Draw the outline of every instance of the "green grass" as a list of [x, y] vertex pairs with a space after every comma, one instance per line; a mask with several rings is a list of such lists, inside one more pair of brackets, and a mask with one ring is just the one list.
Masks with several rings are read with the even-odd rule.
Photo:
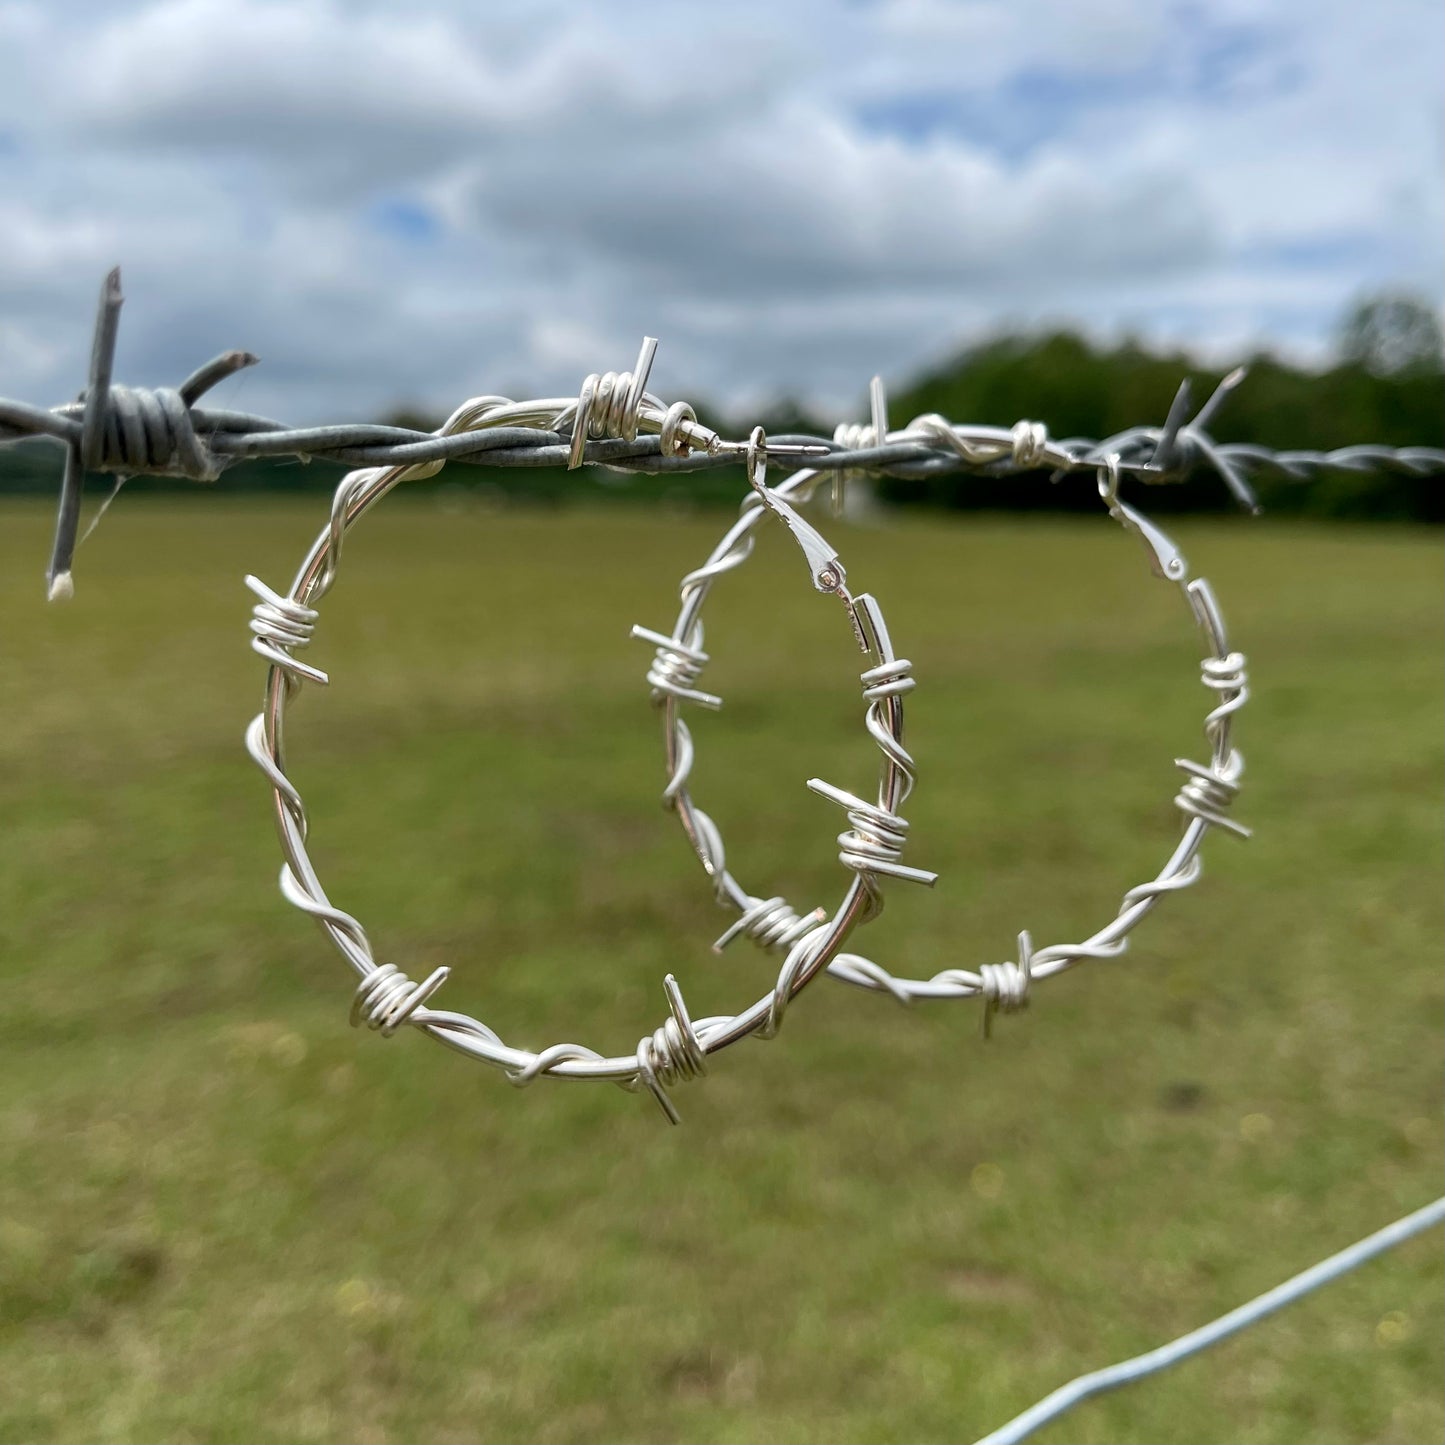
[[[899, 1441], [974, 1439], [1064, 1380], [1197, 1325], [1432, 1196], [1441, 1186], [1441, 624], [1439, 538], [1404, 532], [1181, 525], [1185, 552], [1215, 583], [1257, 688], [1238, 735], [1251, 764], [1238, 812], [1258, 836], [1209, 839], [1204, 880], [1147, 921], [1130, 956], [1051, 980], [984, 1045], [974, 1003], [911, 1009], [821, 981], [796, 1002], [777, 1041], [739, 1045], [674, 1094], [686, 1124], [672, 1131], [646, 1098], [542, 1080], [527, 1092], [409, 1032], [390, 1041], [345, 1027], [351, 978], [313, 926], [280, 901], [266, 788], [240, 746], [265, 670], [246, 646], [246, 569], [283, 586], [321, 517], [318, 506], [122, 501], [80, 555], [77, 600], [65, 610], [41, 602], [48, 514], [25, 505], [1, 513], [0, 929], [5, 1057], [0, 1105], [0, 1436], [33, 1441]], [[310, 655], [336, 679], [297, 704], [292, 758], [331, 895], [366, 920], [379, 955], [417, 975], [451, 964], [443, 999], [526, 1045], [571, 1038], [620, 1054], [664, 1017], [662, 974], [676, 970], [695, 1013], [734, 1008], [765, 991], [775, 960], [706, 948], [725, 922], [658, 795], [662, 763], [630, 623], [668, 626], [677, 577], [705, 556], [722, 520], [618, 512], [452, 516], [397, 498], [359, 528]], [[1179, 600], [1147, 575], [1138, 547], [1101, 517], [1090, 523], [916, 520], [840, 536], [852, 583], [877, 593], [922, 685], [910, 701], [910, 740], [920, 764], [910, 861], [944, 874], [934, 893], [898, 886], [859, 949], [915, 974], [1007, 957], [1022, 926], [1042, 945], [1091, 931], [1168, 854], [1175, 755], [1200, 755], [1197, 647]], [[708, 614], [722, 714], [697, 717], [696, 797], [722, 823], [742, 882], [809, 907], [840, 897], [836, 810], [803, 789], [809, 774], [861, 789], [872, 774], [847, 630], [781, 537], [770, 536]], [[1076, 1412], [1044, 1441], [1313, 1442], [1440, 1440], [1441, 1249], [1420, 1240], [1200, 1360]]]

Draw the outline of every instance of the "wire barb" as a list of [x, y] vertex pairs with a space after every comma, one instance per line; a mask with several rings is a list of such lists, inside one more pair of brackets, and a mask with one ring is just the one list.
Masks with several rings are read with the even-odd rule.
[[290, 649], [309, 646], [319, 614], [291, 597], [281, 595], [258, 578], [248, 574], [244, 580], [246, 586], [260, 599], [253, 609], [250, 629], [253, 634], [252, 649], [286, 674], [289, 685], [296, 686], [302, 678], [325, 686], [330, 681], [326, 673], [296, 659]]
[[719, 696], [701, 691], [694, 687], [710, 657], [701, 649], [702, 631], [700, 625], [693, 630], [692, 641], [686, 641], [634, 624], [630, 634], [632, 638], [653, 643], [656, 649], [653, 661], [646, 675], [646, 680], [652, 688], [654, 701], [659, 701], [663, 694], [693, 702], [713, 710], [721, 709], [723, 699]]
[[60, 434], [68, 445], [51, 560], [47, 572], [48, 596], [52, 601], [73, 597], [72, 569], [86, 471], [107, 472], [122, 478], [132, 474], [175, 475], [208, 482], [219, 476], [223, 463], [212, 455], [196, 433], [191, 407], [205, 392], [226, 377], [258, 360], [249, 353], [230, 350], [198, 369], [177, 388], [138, 389], [116, 385], [112, 381], [120, 311], [124, 301], [119, 267], [106, 274], [101, 288], [93, 337], [88, 384], [75, 405], [56, 410], [69, 419], [79, 410], [78, 426]]
[[[656, 338], [645, 337], [633, 372], [592, 374], [583, 381], [572, 424], [572, 439], [568, 462], [569, 470], [582, 465], [586, 440], [611, 436], [627, 441], [636, 440], [640, 420], [640, 409], [647, 396], [645, 389], [657, 348]], [[684, 413], [671, 422], [674, 441]]]
[[[857, 450], [885, 447], [888, 442], [888, 407], [885, 387], [882, 377], [875, 375], [870, 382], [870, 421], [866, 424], [840, 422], [835, 429], [833, 438], [834, 444], [846, 450]], [[845, 483], [855, 474], [843, 469], [834, 471], [831, 488], [831, 505], [834, 516], [841, 515]]]
[[353, 999], [350, 1020], [352, 1027], [366, 1026], [381, 1033], [382, 1037], [390, 1037], [400, 1025], [414, 1018], [425, 1003], [449, 977], [450, 971], [446, 966], [439, 967], [420, 983], [416, 983], [393, 965], [387, 964], [379, 967], [362, 980]]
[[827, 911], [820, 907], [805, 915], [800, 915], [781, 895], [766, 899], [751, 899], [739, 917], [712, 945], [713, 953], [720, 953], [738, 937], [749, 937], [764, 950], [789, 949], [827, 919]]
[[907, 841], [909, 823], [896, 812], [869, 802], [814, 777], [807, 782], [809, 789], [844, 808], [851, 828], [838, 836], [840, 847], [839, 862], [857, 874], [881, 906], [881, 897], [876, 886], [876, 878], [881, 874], [931, 887], [938, 879], [935, 873], [903, 865], [900, 860]]
[[706, 1051], [689, 1015], [680, 987], [671, 973], [663, 980], [669, 1006], [669, 1018], [652, 1034], [643, 1037], [637, 1048], [638, 1085], [651, 1093], [672, 1125], [678, 1125], [682, 1120], [667, 1091], [668, 1085], [700, 1077], [707, 1072]]
[[980, 969], [980, 992], [983, 1002], [981, 1029], [984, 1039], [991, 1037], [993, 1017], [997, 1012], [1012, 1013], [1025, 1009], [1029, 1006], [1032, 975], [1033, 943], [1029, 933], [1023, 930], [1018, 937], [1018, 963], [983, 964]]

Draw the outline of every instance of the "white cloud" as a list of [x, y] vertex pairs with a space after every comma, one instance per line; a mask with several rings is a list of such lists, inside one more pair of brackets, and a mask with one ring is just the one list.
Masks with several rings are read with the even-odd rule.
[[1442, 219], [1439, 47], [1445, 22], [1433, 3], [1223, 0], [1204, 8], [1136, 0], [899, 0], [890, 4], [576, 5], [317, 0], [162, 0], [59, 7], [0, 0], [0, 393], [49, 402], [73, 393], [83, 374], [89, 308], [102, 271], [122, 261], [131, 298], [122, 330], [122, 375], [139, 382], [175, 379], [212, 352], [237, 344], [261, 352], [267, 364], [230, 384], [247, 404], [295, 420], [363, 415], [402, 399], [446, 409], [470, 391], [570, 391], [588, 370], [629, 365], [644, 330], [663, 337], [657, 380], [665, 390], [749, 400], [782, 391], [841, 405], [859, 398], [872, 371], [902, 372], [1000, 321], [1071, 318], [1103, 332], [1124, 327], [1213, 350], [1271, 340], [1307, 354], [1323, 345], [1341, 308], [1363, 288], [1402, 281], [1439, 296]]

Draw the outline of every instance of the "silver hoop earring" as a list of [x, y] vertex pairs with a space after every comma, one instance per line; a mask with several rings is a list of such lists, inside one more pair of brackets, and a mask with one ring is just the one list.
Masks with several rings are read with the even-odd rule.
[[[362, 923], [330, 900], [308, 852], [308, 816], [285, 762], [286, 705], [305, 684], [325, 685], [328, 675], [295, 655], [313, 642], [321, 601], [336, 582], [345, 535], [358, 520], [400, 482], [424, 470], [399, 466], [353, 470], [338, 487], [328, 519], [285, 594], [250, 576], [246, 583], [258, 599], [251, 618], [252, 647], [270, 663], [264, 708], [246, 730], [247, 749], [269, 781], [283, 857], [280, 886], [288, 901], [314, 918], [359, 978], [350, 1020], [389, 1036], [404, 1024], [503, 1072], [518, 1087], [540, 1078], [599, 1080], [650, 1093], [673, 1124], [679, 1121], [668, 1088], [706, 1072], [710, 1056], [746, 1037], [776, 1035], [790, 1001], [835, 959], [855, 928], [875, 916], [881, 906], [880, 876], [932, 883], [934, 876], [900, 863], [907, 825], [898, 812], [913, 783], [911, 760], [902, 745], [903, 695], [913, 685], [908, 661], [895, 658], [881, 610], [873, 597], [848, 593], [843, 565], [827, 541], [766, 484], [767, 441], [760, 427], [745, 448], [754, 521], [766, 514], [780, 517], [804, 553], [818, 589], [840, 599], [869, 666], [864, 672], [867, 730], [881, 753], [876, 804], [816, 780], [812, 788], [844, 808], [852, 827], [841, 859], [852, 875], [837, 910], [798, 918], [769, 905], [754, 912], [749, 925], [764, 930], [787, 953], [773, 989], [737, 1014], [692, 1020], [675, 977], [664, 979], [669, 1016], [627, 1055], [610, 1056], [569, 1041], [534, 1050], [511, 1046], [480, 1020], [430, 1006], [450, 970], [441, 967], [420, 982], [377, 958]], [[639, 408], [678, 445], [688, 445], [691, 411], [664, 407], [627, 373], [589, 378], [570, 416], [545, 416], [555, 427], [569, 424], [585, 445], [592, 409], [624, 398], [604, 429], [635, 426]], [[691, 686], [704, 661], [700, 631], [688, 625], [677, 639], [658, 637], [653, 676], [664, 695], [706, 704], [712, 700]], [[514, 405], [501, 398], [481, 398], [459, 409], [442, 430], [447, 433], [538, 418], [549, 404]], [[684, 814], [702, 858], [721, 857], [721, 839], [705, 814], [688, 806]], [[676, 774], [685, 781], [691, 743], [680, 719], [674, 734]]]
[[[1184, 818], [1182, 835], [1157, 875], [1125, 892], [1108, 924], [1080, 942], [1035, 947], [1027, 930], [1018, 935], [1018, 958], [970, 969], [948, 968], [927, 978], [902, 977], [858, 954], [838, 955], [828, 965], [829, 974], [855, 986], [887, 994], [904, 1004], [917, 999], [981, 999], [982, 1029], [987, 1037], [995, 1014], [1027, 1008], [1034, 984], [1089, 959], [1115, 958], [1127, 951], [1129, 935], [1166, 895], [1191, 886], [1200, 875], [1200, 848], [1211, 828], [1247, 838], [1249, 830], [1228, 815], [1239, 790], [1244, 758], [1233, 744], [1234, 717], [1249, 698], [1245, 655], [1232, 649], [1213, 589], [1205, 578], [1190, 579], [1185, 557], [1160, 527], [1119, 498], [1120, 457], [1110, 453], [1098, 468], [1099, 494], [1110, 515], [1143, 543], [1153, 575], [1180, 589], [1207, 645], [1200, 676], [1214, 699], [1204, 723], [1208, 761], [1174, 760], [1186, 779], [1173, 800]], [[751, 495], [740, 516], [701, 566], [682, 578], [678, 618], [647, 677], [654, 704], [662, 710], [667, 781], [662, 798], [675, 812], [712, 881], [715, 897], [740, 915], [719, 942], [745, 936], [767, 951], [789, 946], [788, 926], [799, 916], [784, 898], [753, 895], [729, 874], [716, 828], [694, 805], [686, 786], [694, 755], [692, 737], [678, 711], [681, 703], [719, 702], [694, 688], [706, 657], [700, 650], [703, 605], [716, 582], [745, 563], [753, 549], [752, 531], [762, 515]], [[906, 663], [863, 673], [872, 732], [911, 683]], [[965, 444], [942, 417], [926, 417], [894, 438], [881, 419], [881, 392], [875, 387], [874, 424], [839, 440], [854, 447], [879, 446], [921, 431]], [[890, 818], [850, 816], [855, 832], [844, 837], [844, 855], [883, 856], [903, 835]], [[772, 494], [793, 529], [807, 526], [792, 508], [807, 501], [825, 475], [809, 470], [796, 473]], [[1016, 434], [1014, 442], [1049, 460], [1041, 428]], [[688, 688], [670, 687], [669, 658], [689, 657]], [[636, 629], [635, 634], [657, 642], [661, 635]]]

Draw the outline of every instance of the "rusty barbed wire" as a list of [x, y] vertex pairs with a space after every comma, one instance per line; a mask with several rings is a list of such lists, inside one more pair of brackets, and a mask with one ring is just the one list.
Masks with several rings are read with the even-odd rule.
[[[593, 374], [577, 396], [515, 402], [502, 396], [482, 398], [468, 428], [428, 432], [380, 424], [344, 424], [297, 428], [251, 413], [197, 405], [216, 383], [258, 362], [249, 351], [225, 351], [174, 387], [129, 387], [112, 379], [122, 297], [118, 267], [102, 284], [87, 385], [76, 401], [47, 409], [0, 398], [0, 442], [49, 437], [66, 447], [55, 543], [47, 576], [51, 597], [68, 597], [85, 474], [160, 475], [209, 482], [236, 461], [281, 455], [361, 466], [403, 466], [428, 476], [449, 460], [497, 467], [576, 467], [588, 462], [639, 473], [683, 472], [741, 463], [748, 449], [700, 424], [687, 402], [666, 406], [644, 389], [657, 343], [647, 338], [633, 372]], [[862, 473], [916, 479], [959, 470], [993, 475], [1048, 467], [1057, 475], [1092, 470], [1111, 454], [1125, 471], [1145, 482], [1175, 481], [1200, 468], [1216, 472], [1243, 506], [1255, 508], [1248, 477], [1263, 474], [1303, 479], [1328, 471], [1386, 471], [1417, 476], [1445, 471], [1445, 449], [1365, 444], [1329, 451], [1271, 449], [1247, 443], [1217, 443], [1207, 429], [1224, 398], [1245, 376], [1242, 368], [1230, 374], [1192, 421], [1189, 382], [1183, 383], [1163, 427], [1138, 426], [1104, 439], [1050, 439], [1042, 423], [1023, 420], [1010, 428], [956, 424], [936, 415], [920, 416], [901, 429], [844, 426], [830, 437], [783, 433], [769, 440], [774, 465], [804, 465], [839, 475]]]

